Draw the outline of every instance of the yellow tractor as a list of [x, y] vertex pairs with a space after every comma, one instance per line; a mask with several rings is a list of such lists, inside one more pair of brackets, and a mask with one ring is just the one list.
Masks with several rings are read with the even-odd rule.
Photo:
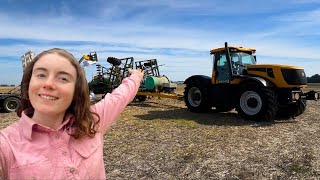
[[294, 66], [271, 64], [256, 64], [255, 49], [232, 46], [228, 47], [227, 41], [224, 47], [211, 50], [210, 52], [212, 56], [213, 64], [212, 77], [201, 75], [194, 75], [185, 80], [186, 87], [184, 93], [184, 100], [188, 108], [193, 112], [205, 112], [214, 108], [220, 112], [226, 112], [235, 108], [239, 115], [243, 118], [248, 120], [263, 121], [272, 121], [277, 117], [295, 117], [300, 115], [306, 110], [306, 100], [319, 100], [319, 92], [312, 90], [304, 93], [303, 89], [307, 87], [307, 78], [303, 68]]

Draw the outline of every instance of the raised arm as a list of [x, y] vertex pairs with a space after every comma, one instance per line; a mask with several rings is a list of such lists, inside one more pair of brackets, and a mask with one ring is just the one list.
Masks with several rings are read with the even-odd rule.
[[131, 69], [130, 68], [129, 73], [131, 73], [130, 77], [125, 78], [120, 85], [120, 86], [115, 89], [111, 94], [109, 93], [100, 101], [94, 105], [93, 106], [93, 110], [99, 114], [100, 118], [100, 120], [99, 129], [102, 134], [105, 134], [107, 130], [117, 118], [119, 115], [132, 100], [133, 100], [137, 93], [141, 81], [143, 77], [143, 72], [139, 69], [135, 70]]

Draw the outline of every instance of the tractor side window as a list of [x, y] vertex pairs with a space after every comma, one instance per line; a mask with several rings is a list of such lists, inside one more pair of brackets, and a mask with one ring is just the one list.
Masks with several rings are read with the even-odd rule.
[[217, 64], [218, 67], [223, 67], [223, 66], [227, 67], [227, 60], [225, 55], [220, 55], [220, 59]]
[[217, 63], [217, 78], [216, 76], [217, 83], [229, 83], [230, 71], [230, 67], [229, 69], [227, 59], [225, 54], [221, 54], [220, 57], [220, 58]]

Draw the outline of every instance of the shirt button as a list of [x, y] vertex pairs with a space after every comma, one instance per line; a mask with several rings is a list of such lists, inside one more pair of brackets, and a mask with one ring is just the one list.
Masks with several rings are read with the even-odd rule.
[[73, 168], [70, 168], [70, 173], [74, 174], [75, 172], [75, 168], [71, 167]]

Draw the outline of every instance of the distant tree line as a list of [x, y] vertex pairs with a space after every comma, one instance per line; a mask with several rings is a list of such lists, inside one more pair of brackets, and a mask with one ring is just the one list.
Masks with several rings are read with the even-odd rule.
[[307, 77], [307, 82], [310, 83], [320, 83], [320, 75], [318, 74], [316, 74], [310, 77]]
[[0, 86], [3, 87], [11, 86], [12, 87], [16, 85], [14, 85], [2, 84]]

